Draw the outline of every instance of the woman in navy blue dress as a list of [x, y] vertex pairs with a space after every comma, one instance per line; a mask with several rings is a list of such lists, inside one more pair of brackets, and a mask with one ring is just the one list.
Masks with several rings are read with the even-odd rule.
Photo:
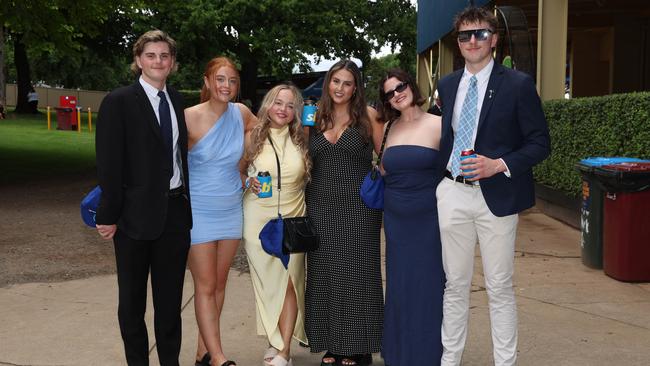
[[391, 123], [382, 162], [385, 185], [384, 210], [384, 226], [386, 238], [386, 297], [382, 353], [386, 365], [393, 366], [422, 365], [439, 365], [442, 352], [441, 336], [442, 304], [444, 281], [436, 200], [437, 166], [446, 163], [439, 160], [439, 145], [441, 130], [441, 118], [422, 111], [420, 107], [424, 101], [411, 77], [400, 69], [392, 69], [380, 82], [379, 94], [382, 102], [378, 109], [379, 121]]

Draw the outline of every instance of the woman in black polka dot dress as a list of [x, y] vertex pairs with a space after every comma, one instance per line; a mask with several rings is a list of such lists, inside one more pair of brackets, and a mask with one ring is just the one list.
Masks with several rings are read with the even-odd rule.
[[316, 118], [317, 124], [310, 133], [310, 153], [313, 163], [311, 174], [312, 179], [306, 190], [307, 210], [314, 222], [320, 237], [320, 248], [316, 251], [307, 254], [306, 318], [305, 325], [311, 352], [327, 351], [321, 365], [366, 365], [371, 363], [373, 353], [380, 351], [382, 335], [383, 311], [383, 294], [381, 277], [380, 248], [381, 211], [367, 208], [360, 198], [359, 189], [364, 177], [371, 168], [373, 147], [376, 151], [381, 142], [383, 126], [375, 121], [376, 112], [365, 104], [360, 72], [354, 61], [342, 60], [333, 66], [326, 75], [322, 96]]

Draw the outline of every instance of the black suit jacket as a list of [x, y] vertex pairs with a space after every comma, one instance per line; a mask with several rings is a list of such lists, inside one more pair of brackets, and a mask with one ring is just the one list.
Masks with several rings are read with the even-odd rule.
[[[511, 174], [510, 178], [502, 173], [480, 180], [480, 187], [487, 204], [492, 213], [497, 216], [505, 216], [520, 212], [533, 206], [535, 202], [534, 185], [532, 167], [546, 158], [550, 152], [550, 139], [548, 127], [534, 83], [531, 77], [524, 73], [507, 68], [495, 63], [489, 79], [479, 118], [476, 141], [474, 147], [475, 152], [493, 159], [502, 158], [507, 165]], [[439, 81], [438, 89], [443, 108], [441, 150], [443, 173], [453, 147], [453, 139], [452, 118], [457, 91], [464, 69], [460, 69]]]
[[[165, 159], [165, 148], [158, 120], [151, 104], [142, 86], [138, 81], [132, 85], [116, 89], [103, 98], [99, 111], [96, 134], [96, 158], [99, 184], [102, 190], [102, 195], [96, 216], [96, 223], [105, 225], [115, 224], [130, 237], [137, 240], [154, 240], [162, 234], [167, 216], [170, 169]], [[178, 92], [167, 86], [167, 91], [172, 102], [178, 123], [178, 142], [181, 158], [183, 184], [189, 194], [187, 154], [187, 128], [185, 124], [182, 97]], [[189, 230], [191, 226], [191, 213], [188, 209], [187, 224], [180, 224], [179, 230]]]

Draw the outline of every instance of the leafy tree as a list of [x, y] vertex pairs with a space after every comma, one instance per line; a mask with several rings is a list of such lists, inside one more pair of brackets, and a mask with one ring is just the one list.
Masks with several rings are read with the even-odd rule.
[[401, 48], [404, 60], [415, 57], [415, 39], [416, 15], [414, 7], [409, 0], [312, 0], [308, 1], [290, 0], [193, 0], [185, 2], [160, 1], [150, 7], [147, 12], [153, 16], [136, 21], [136, 28], [141, 32], [153, 26], [169, 32], [180, 44], [178, 60], [182, 69], [176, 77], [183, 87], [199, 87], [202, 83], [203, 66], [215, 55], [229, 55], [241, 64], [242, 87], [241, 96], [256, 102], [256, 82], [258, 74], [289, 76], [296, 65], [300, 71], [309, 71], [308, 55], [316, 55], [318, 59], [327, 58], [359, 58], [365, 66], [369, 64], [373, 51], [378, 52], [383, 45]]
[[[402, 54], [392, 54], [379, 58], [373, 58], [364, 70], [364, 75], [366, 79], [366, 99], [369, 103], [374, 104], [379, 103], [379, 83], [389, 69], [394, 68], [402, 68], [399, 61], [399, 56]], [[409, 68], [403, 68], [406, 70], [410, 72]]]
[[19, 86], [18, 111], [23, 110], [33, 74], [35, 78], [56, 85], [102, 89], [110, 89], [131, 79], [126, 67], [130, 62], [130, 46], [138, 35], [153, 28], [165, 30], [179, 43], [179, 70], [170, 81], [185, 89], [196, 89], [201, 86], [204, 65], [213, 57], [219, 55], [231, 56], [240, 66], [242, 79], [242, 98], [256, 101], [256, 84], [258, 75], [290, 76], [296, 67], [301, 71], [309, 71], [309, 55], [315, 55], [318, 60], [336, 58], [358, 58], [366, 65], [371, 65], [371, 55], [387, 44], [395, 51], [400, 50], [397, 59], [403, 68], [413, 63], [415, 56], [416, 12], [410, 0], [204, 0], [146, 2], [139, 0], [87, 0], [83, 2], [68, 0], [2, 1], [0, 9], [0, 23], [5, 25], [7, 42], [13, 46], [16, 79]]
[[[29, 111], [27, 100], [27, 94], [31, 86], [31, 69], [28, 54], [42, 54], [53, 55], [58, 54], [79, 55], [83, 48], [79, 40], [84, 36], [93, 37], [100, 33], [100, 27], [107, 19], [109, 15], [115, 12], [129, 13], [137, 1], [117, 0], [87, 0], [83, 1], [63, 0], [26, 0], [22, 1], [3, 1], [0, 10], [0, 24], [4, 26], [5, 36], [12, 45], [18, 90], [16, 112], [21, 113]], [[4, 52], [0, 52], [0, 73], [4, 73], [5, 65]], [[4, 80], [0, 80], [0, 88], [5, 89]], [[4, 47], [5, 42], [0, 42], [0, 47]]]

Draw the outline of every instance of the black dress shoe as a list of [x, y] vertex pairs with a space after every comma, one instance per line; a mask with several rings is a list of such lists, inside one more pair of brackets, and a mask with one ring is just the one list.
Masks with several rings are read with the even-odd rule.
[[210, 366], [210, 362], [211, 358], [209, 353], [207, 351], [202, 358], [201, 360], [197, 360], [195, 363], [195, 366]]

